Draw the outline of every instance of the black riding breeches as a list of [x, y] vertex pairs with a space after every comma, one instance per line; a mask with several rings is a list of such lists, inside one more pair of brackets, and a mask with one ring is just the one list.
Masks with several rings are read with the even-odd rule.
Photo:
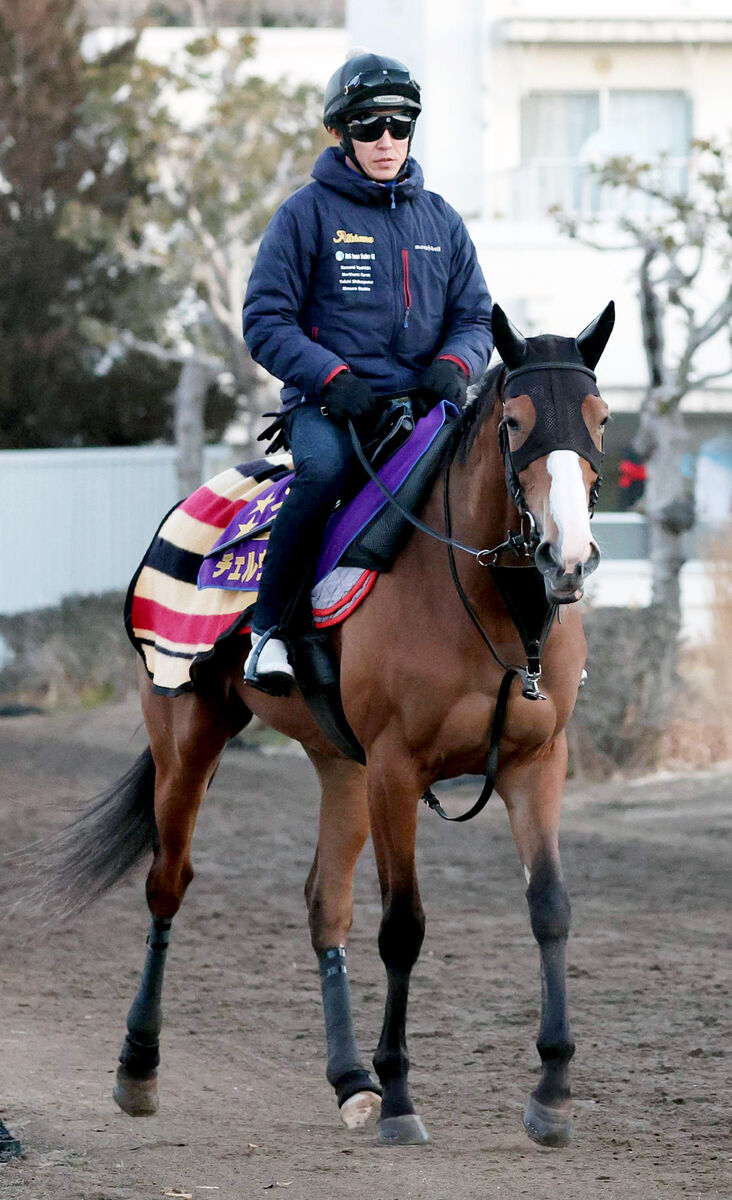
[[285, 427], [295, 466], [295, 475], [288, 494], [277, 516], [271, 531], [252, 624], [255, 632], [262, 633], [273, 627], [281, 627], [289, 617], [293, 602], [310, 582], [324, 529], [333, 506], [342, 494], [351, 473], [358, 466], [348, 433], [323, 414], [317, 402], [306, 402], [288, 413]]

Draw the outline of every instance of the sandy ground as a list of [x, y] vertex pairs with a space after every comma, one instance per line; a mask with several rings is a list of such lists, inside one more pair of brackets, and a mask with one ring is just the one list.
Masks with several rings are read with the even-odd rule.
[[[573, 1067], [576, 1140], [566, 1152], [538, 1149], [521, 1132], [520, 1114], [537, 1069], [538, 953], [528, 930], [524, 886], [499, 800], [471, 825], [447, 827], [425, 809], [419, 834], [420, 877], [427, 915], [427, 940], [414, 976], [409, 1027], [413, 1094], [433, 1138], [426, 1148], [380, 1149], [369, 1131], [351, 1135], [341, 1127], [324, 1071], [317, 973], [308, 938], [301, 890], [315, 843], [316, 787], [308, 763], [296, 754], [230, 747], [199, 822], [195, 847], [197, 876], [175, 925], [167, 978], [160, 1114], [135, 1121], [117, 1111], [109, 1095], [125, 1019], [143, 957], [147, 918], [139, 873], [86, 913], [44, 937], [18, 913], [3, 925], [0, 1115], [23, 1142], [24, 1158], [0, 1167], [1, 1200], [137, 1200], [185, 1193], [199, 1200], [248, 1200], [270, 1190], [291, 1200], [558, 1197], [574, 1200], [732, 1196], [732, 1043], [730, 1039], [730, 773], [569, 786], [563, 823], [563, 858], [574, 907], [569, 991], [578, 1050]], [[0, 720], [0, 826], [3, 848], [12, 849], [66, 820], [64, 811], [119, 776], [144, 743], [136, 701], [79, 714]], [[360, 864], [350, 962], [358, 1027], [364, 1048], [373, 1050], [381, 1020], [384, 976], [374, 943], [379, 915], [374, 865], [368, 851]], [[20, 870], [11, 863], [2, 870], [11, 892]], [[473, 796], [471, 790], [449, 792], [451, 805]]]

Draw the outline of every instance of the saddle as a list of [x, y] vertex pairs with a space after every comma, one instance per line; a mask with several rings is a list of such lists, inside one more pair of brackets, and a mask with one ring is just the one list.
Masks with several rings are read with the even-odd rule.
[[[380, 573], [389, 570], [413, 528], [406, 519], [390, 507], [380, 488], [359, 469], [347, 495], [336, 505], [326, 527], [312, 582], [317, 586], [338, 567], [359, 567]], [[409, 401], [403, 398], [391, 404], [364, 450], [384, 483], [408, 510], [417, 506], [436, 475], [457, 409], [446, 401], [441, 402], [414, 426]], [[270, 486], [239, 507], [211, 548], [206, 551], [198, 577], [198, 587], [251, 592], [255, 590], [261, 575], [267, 535], [288, 492], [293, 472], [280, 470]], [[312, 583], [307, 581], [297, 596], [291, 598], [289, 626]]]

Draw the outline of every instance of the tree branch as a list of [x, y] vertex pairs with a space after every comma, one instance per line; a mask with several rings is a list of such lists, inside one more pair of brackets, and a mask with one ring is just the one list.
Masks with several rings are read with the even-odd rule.
[[656, 246], [647, 246], [643, 254], [639, 270], [640, 291], [639, 296], [644, 350], [647, 362], [651, 387], [656, 388], [662, 386], [665, 380], [664, 357], [665, 350], [662, 312], [658, 295], [650, 272], [658, 254]]
[[689, 379], [689, 389], [698, 389], [703, 388], [711, 382], [728, 377], [732, 374], [732, 362], [725, 370], [709, 373], [703, 376]]
[[168, 350], [155, 343], [138, 338], [129, 331], [123, 330], [116, 334], [117, 340], [127, 348], [154, 358], [160, 361], [179, 364], [192, 363], [219, 373], [226, 370], [226, 364], [222, 359], [208, 355], [196, 350], [191, 353], [187, 353], [183, 350]]
[[702, 326], [698, 327], [691, 340], [694, 350], [713, 337], [727, 325], [732, 317], [732, 285], [730, 285], [724, 298], [712, 312]]

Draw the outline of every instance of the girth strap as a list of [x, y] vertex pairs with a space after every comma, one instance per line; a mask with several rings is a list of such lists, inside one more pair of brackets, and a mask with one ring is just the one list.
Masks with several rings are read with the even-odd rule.
[[513, 679], [520, 673], [515, 667], [509, 667], [504, 674], [499, 690], [491, 730], [490, 743], [486, 763], [484, 784], [478, 799], [470, 809], [452, 818], [444, 810], [440, 802], [429, 787], [422, 796], [424, 803], [446, 821], [463, 822], [473, 818], [484, 808], [493, 793], [498, 770], [499, 750], [505, 719], [510, 689]]

